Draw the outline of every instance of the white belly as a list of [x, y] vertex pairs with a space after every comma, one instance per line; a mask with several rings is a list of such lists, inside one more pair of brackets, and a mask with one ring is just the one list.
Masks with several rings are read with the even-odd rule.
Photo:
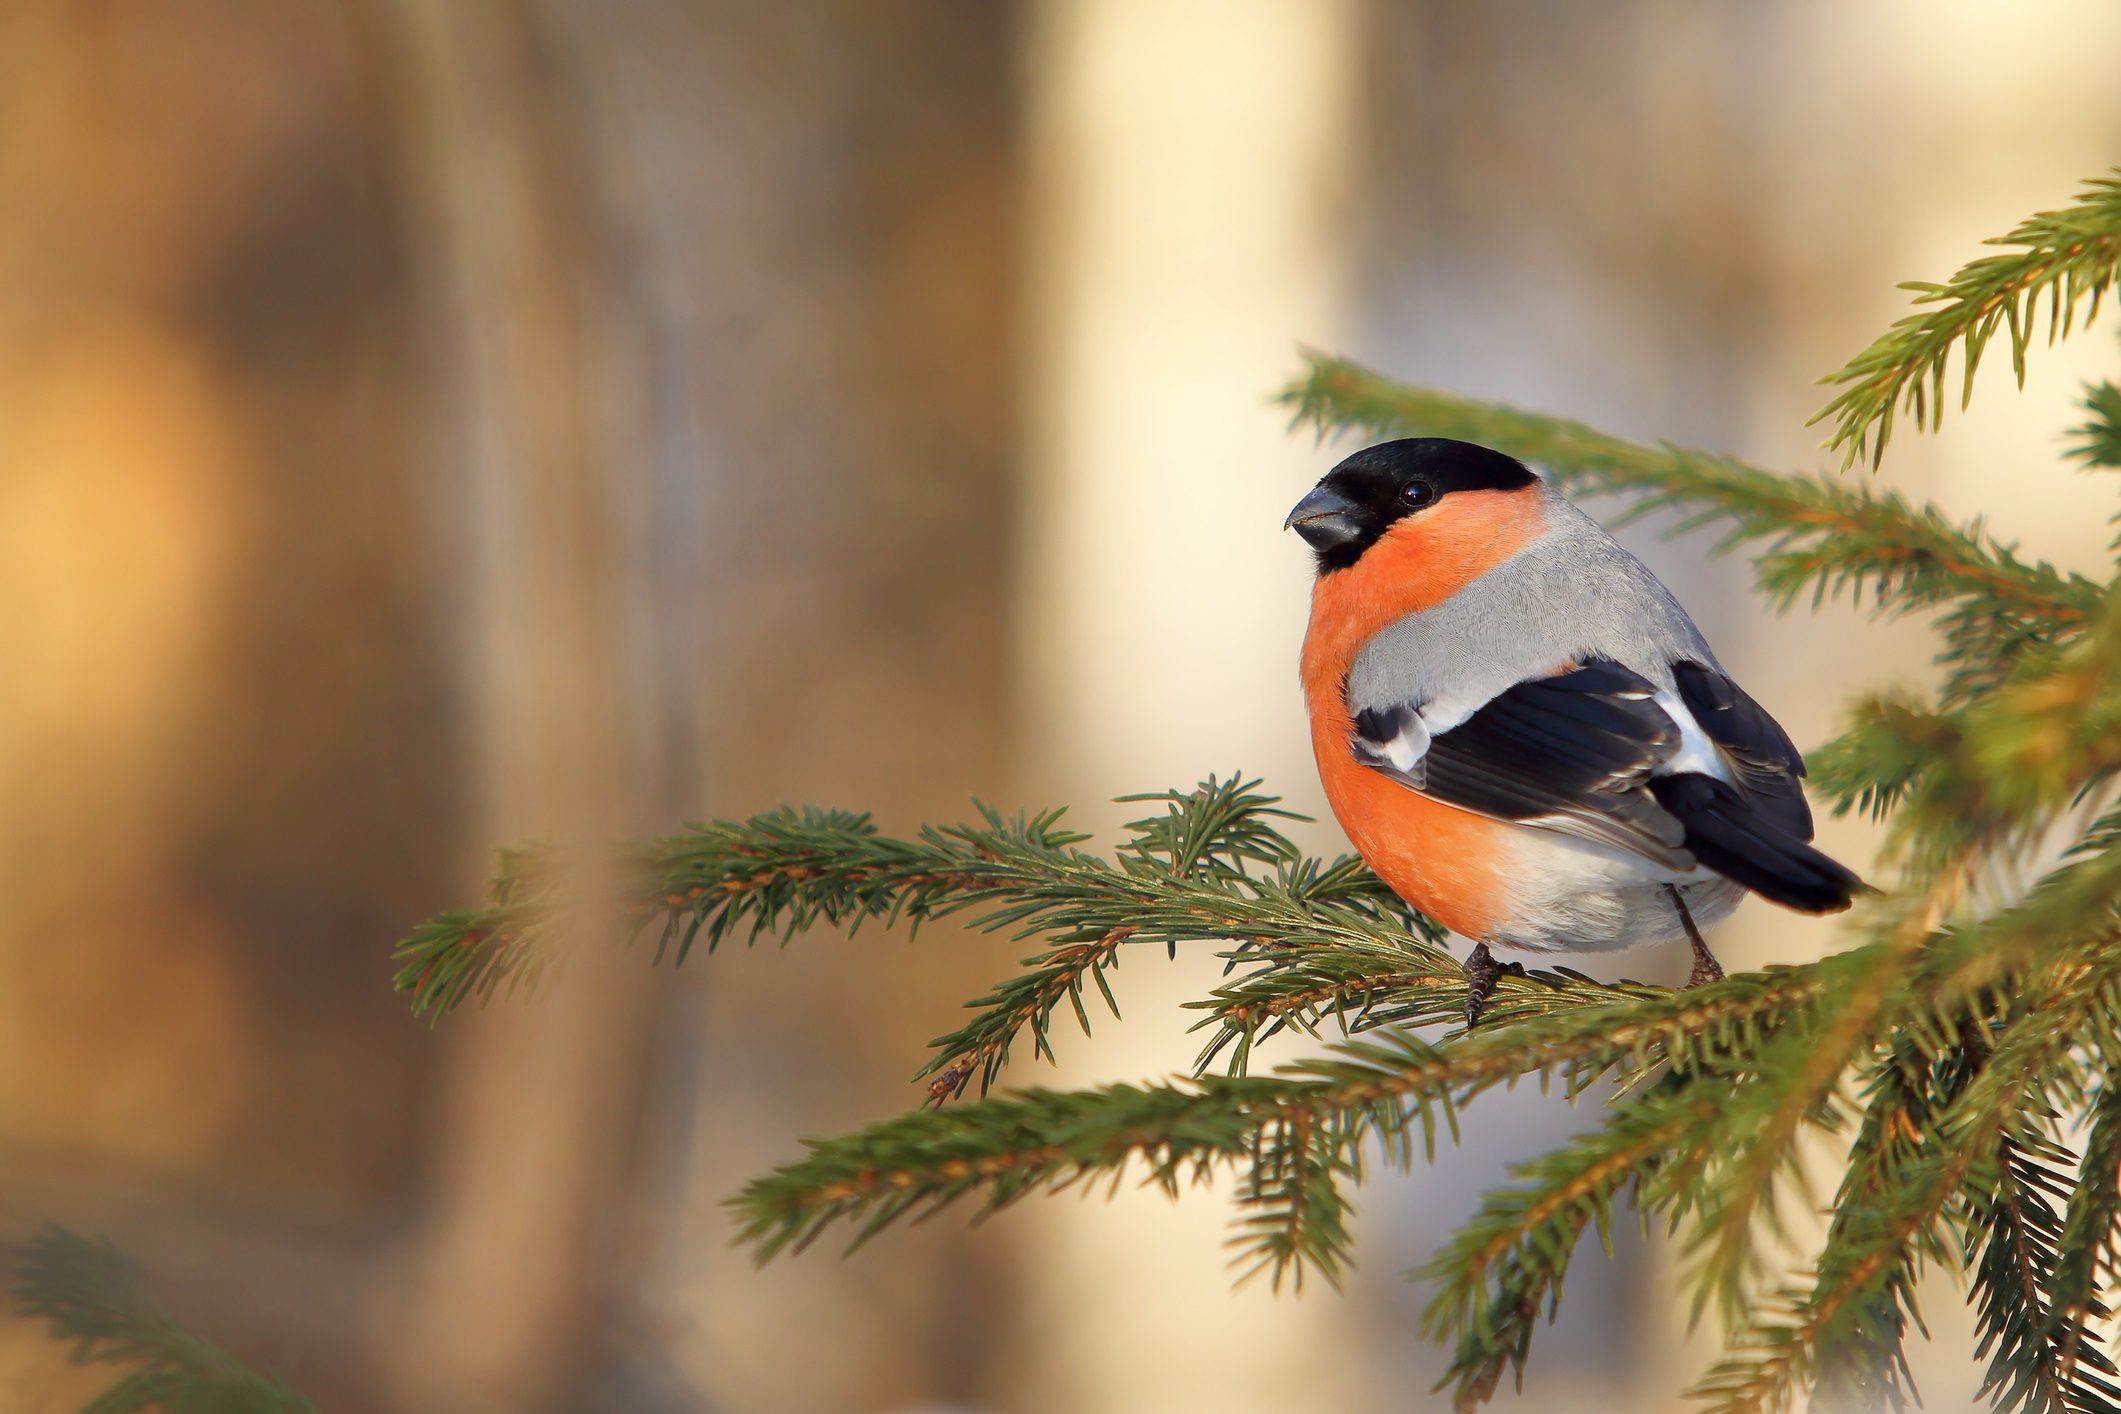
[[1503, 918], [1491, 929], [1489, 940], [1537, 951], [1600, 951], [1685, 938], [1685, 931], [1666, 886], [1676, 884], [1697, 926], [1705, 929], [1730, 915], [1743, 895], [1744, 888], [1704, 868], [1680, 872], [1659, 867], [1631, 853], [1549, 830], [1520, 825], [1511, 831], [1515, 850], [1508, 872], [1509, 894]]

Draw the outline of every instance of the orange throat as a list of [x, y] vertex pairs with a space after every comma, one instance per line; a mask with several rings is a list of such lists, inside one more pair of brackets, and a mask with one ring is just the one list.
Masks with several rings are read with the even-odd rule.
[[1345, 698], [1346, 677], [1357, 653], [1380, 630], [1406, 615], [1435, 607], [1536, 539], [1544, 525], [1544, 486], [1511, 491], [1465, 491], [1447, 497], [1431, 510], [1397, 521], [1353, 566], [1321, 575], [1315, 583], [1300, 667], [1315, 757], [1330, 807], [1360, 856], [1402, 899], [1461, 935], [1483, 940], [1507, 912], [1506, 884], [1512, 850], [1510, 826], [1431, 799], [1358, 762], [1350, 747], [1353, 724]]

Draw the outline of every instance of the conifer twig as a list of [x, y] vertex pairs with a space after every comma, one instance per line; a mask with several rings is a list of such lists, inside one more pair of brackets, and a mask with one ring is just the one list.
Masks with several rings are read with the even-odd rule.
[[1534, 1327], [1543, 1311], [1550, 1317], [1559, 1306], [1563, 1280], [1585, 1227], [1595, 1227], [1609, 1257], [1613, 1202], [1631, 1188], [1638, 1206], [1664, 1155], [1707, 1121], [1716, 1101], [1708, 1090], [1668, 1075], [1657, 1103], [1628, 1105], [1594, 1131], [1512, 1170], [1526, 1184], [1486, 1194], [1477, 1213], [1418, 1271], [1436, 1290], [1422, 1322], [1430, 1337], [1456, 1341], [1453, 1362], [1435, 1388], [1456, 1384], [1455, 1407], [1468, 1410], [1492, 1396], [1506, 1367], [1515, 1369], [1520, 1382]]
[[[1705, 1069], [1807, 1013], [1822, 993], [1816, 965], [1728, 979], [1708, 987], [1533, 1018], [1437, 1047], [1394, 1028], [1367, 1042], [1335, 1045], [1326, 1058], [1283, 1067], [1272, 1077], [1203, 1076], [1187, 1083], [1016, 1093], [946, 1111], [908, 1113], [839, 1139], [809, 1142], [809, 1155], [754, 1183], [732, 1202], [744, 1236], [762, 1260], [807, 1244], [836, 1221], [856, 1223], [857, 1244], [898, 1219], [919, 1216], [975, 1194], [993, 1209], [1040, 1188], [1065, 1188], [1096, 1174], [1117, 1178], [1133, 1160], [1145, 1161], [1150, 1178], [1174, 1190], [1179, 1176], [1231, 1165], [1255, 1175], [1299, 1114], [1329, 1150], [1323, 1173], [1353, 1173], [1363, 1144], [1377, 1142], [1401, 1162], [1411, 1162], [1416, 1127], [1426, 1150], [1437, 1125], [1478, 1092], [1528, 1075], [1557, 1076], [1573, 1094], [1599, 1078], [1643, 1076], [1665, 1065]], [[1342, 1253], [1309, 1219], [1269, 1204], [1267, 1210], [1303, 1238], [1271, 1256], [1274, 1276], [1298, 1276], [1307, 1264], [1337, 1276]], [[1309, 1196], [1321, 1217], [1337, 1215], [1336, 1197], [1322, 1190]]]
[[[1458, 1021], [1464, 1014], [1465, 976], [1458, 967], [1408, 966], [1405, 959], [1365, 946], [1323, 943], [1307, 946], [1262, 948], [1227, 954], [1233, 965], [1258, 964], [1187, 1008], [1205, 1013], [1191, 1030], [1213, 1028], [1196, 1062], [1196, 1072], [1204, 1071], [1227, 1050], [1232, 1073], [1244, 1073], [1253, 1047], [1289, 1029], [1317, 1039], [1329, 1018], [1345, 1036], [1389, 1026], [1413, 1028]], [[1667, 994], [1668, 989], [1630, 982], [1602, 983], [1567, 968], [1508, 975], [1483, 1011], [1484, 1024], [1491, 1028], [1548, 1014]]]
[[125, 1370], [115, 1383], [83, 1407], [81, 1414], [209, 1414], [315, 1414], [313, 1404], [278, 1381], [250, 1369], [221, 1348], [181, 1329], [137, 1291], [137, 1268], [108, 1243], [88, 1240], [49, 1224], [28, 1244], [15, 1252], [7, 1288], [18, 1310], [47, 1323], [54, 1338], [71, 1344], [74, 1364], [107, 1364]]
[[2050, 342], [2071, 332], [2081, 302], [2090, 301], [2083, 323], [2091, 324], [2121, 262], [2121, 181], [2106, 176], [2087, 182], [2075, 205], [2030, 217], [2009, 233], [1985, 243], [2017, 249], [1971, 261], [1943, 285], [1911, 280], [1900, 287], [1916, 292], [1919, 311], [1900, 320], [1843, 368], [1820, 381], [1844, 387], [1811, 421], [1832, 420], [1835, 428], [1827, 446], [1844, 449], [1844, 466], [1866, 456], [1875, 466], [1890, 439], [1896, 408], [1910, 412], [1917, 430], [1942, 426], [1946, 364], [1954, 346], [1963, 348], [1961, 408], [1970, 400], [1974, 376], [1987, 344], [2001, 324], [2008, 331], [2014, 375], [2023, 387], [2026, 350], [2037, 326], [2042, 298], [2046, 299]]
[[2083, 399], [2088, 421], [2070, 431], [2079, 440], [2067, 450], [2069, 454], [2089, 467], [2106, 470], [2121, 469], [2121, 387], [2104, 381], [2086, 387]]
[[[1088, 989], [1111, 1001], [1104, 975], [1125, 948], [1228, 940], [1286, 954], [1312, 948], [1355, 948], [1403, 967], [1457, 974], [1457, 962], [1436, 946], [1439, 930], [1410, 911], [1358, 863], [1309, 861], [1273, 826], [1285, 813], [1251, 781], [1236, 776], [1150, 797], [1165, 810], [1134, 822], [1112, 861], [1077, 848], [1086, 837], [1060, 827], [1061, 812], [1010, 818], [983, 806], [979, 824], [925, 828], [914, 841], [883, 836], [865, 814], [777, 809], [743, 821], [702, 825], [627, 851], [615, 912], [659, 931], [655, 957], [682, 960], [703, 936], [710, 952], [728, 937], [792, 936], [821, 923], [857, 930], [864, 921], [920, 923], [970, 911], [974, 928], [1041, 936], [1047, 944], [1019, 973], [973, 1003], [974, 1019], [940, 1039], [921, 1076], [938, 1076], [941, 1100], [979, 1073], [983, 1091], [1008, 1059], [1013, 1038], [1028, 1027], [1038, 1054], [1051, 1056], [1050, 1019], [1064, 1005], [1089, 1030]], [[550, 850], [507, 853], [487, 910], [439, 915], [399, 945], [397, 985], [412, 994], [415, 1010], [440, 1016], [461, 1002], [532, 981], [554, 946], [557, 866]], [[1559, 978], [1511, 986], [1507, 992], [1597, 987]]]
[[[2092, 1327], [2110, 1314], [2099, 1293], [2110, 1288], [2116, 1270], [2121, 1267], [2121, 1088], [2109, 1063], [2092, 1107], [2078, 1184], [2067, 1196], [2061, 1233], [2056, 1241], [2053, 1275], [2048, 1285], [2048, 1337], [2059, 1354], [2062, 1376], [2069, 1380], [2097, 1337]], [[2094, 1367], [2112, 1373], [2111, 1361]]]

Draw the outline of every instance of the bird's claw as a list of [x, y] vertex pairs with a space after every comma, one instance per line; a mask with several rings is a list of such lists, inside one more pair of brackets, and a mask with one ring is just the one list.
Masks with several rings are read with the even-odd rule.
[[1515, 961], [1505, 964], [1498, 962], [1484, 943], [1478, 943], [1463, 965], [1468, 984], [1465, 1011], [1466, 1027], [1470, 1029], [1477, 1024], [1485, 1004], [1500, 977], [1507, 975], [1523, 978], [1527, 975], [1522, 963]]
[[1690, 989], [1723, 979], [1726, 974], [1719, 962], [1703, 947], [1697, 947], [1694, 951], [1694, 962], [1685, 988]]

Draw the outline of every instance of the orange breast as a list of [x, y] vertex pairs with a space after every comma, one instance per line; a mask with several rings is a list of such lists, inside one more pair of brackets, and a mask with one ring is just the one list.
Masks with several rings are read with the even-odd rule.
[[1407, 614], [1434, 607], [1535, 539], [1543, 526], [1541, 486], [1515, 491], [1473, 491], [1450, 494], [1431, 509], [1398, 521], [1356, 564], [1316, 580], [1301, 666], [1315, 756], [1329, 804], [1360, 855], [1402, 898], [1454, 931], [1479, 940], [1507, 916], [1512, 827], [1425, 797], [1356, 761], [1349, 747], [1353, 724], [1345, 699], [1345, 679], [1355, 655], [1380, 629]]
[[1399, 896], [1430, 917], [1465, 936], [1483, 940], [1508, 914], [1506, 869], [1510, 852], [1509, 826], [1430, 799], [1355, 761], [1348, 749], [1346, 716], [1339, 725], [1313, 717], [1314, 752], [1330, 806], [1361, 857]]

